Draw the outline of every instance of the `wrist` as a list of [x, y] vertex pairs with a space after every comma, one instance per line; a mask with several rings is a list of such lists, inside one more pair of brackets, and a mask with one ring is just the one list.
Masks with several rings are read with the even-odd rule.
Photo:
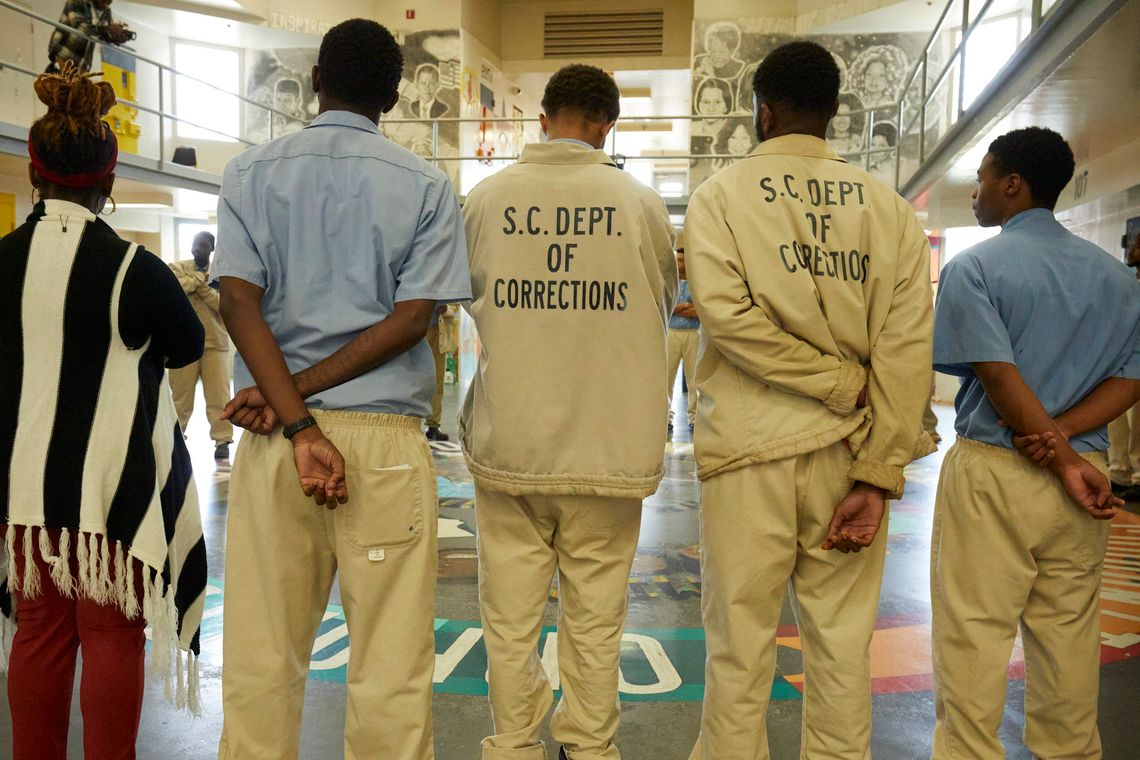
[[320, 435], [320, 430], [314, 417], [310, 415], [306, 415], [283, 426], [282, 435], [287, 439], [295, 443], [316, 437]]
[[886, 498], [887, 494], [886, 490], [878, 486], [862, 481], [856, 481], [851, 489], [853, 492], [870, 493], [876, 493], [885, 498]]

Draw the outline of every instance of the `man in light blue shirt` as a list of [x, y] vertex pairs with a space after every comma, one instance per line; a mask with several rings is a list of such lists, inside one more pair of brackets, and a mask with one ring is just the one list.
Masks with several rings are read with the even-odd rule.
[[348, 665], [348, 697], [344, 757], [426, 760], [432, 757], [431, 690], [434, 665], [433, 619], [436, 570], [436, 489], [431, 459], [420, 425], [430, 411], [434, 384], [433, 356], [424, 338], [438, 304], [470, 298], [465, 239], [456, 198], [445, 174], [378, 134], [378, 119], [397, 103], [403, 56], [391, 34], [375, 22], [356, 19], [337, 25], [324, 37], [312, 78], [321, 112], [308, 128], [241, 154], [226, 166], [218, 212], [218, 250], [213, 274], [221, 279], [221, 313], [240, 354], [235, 373], [240, 390], [224, 415], [253, 433], [241, 439], [231, 480], [227, 532], [223, 689], [224, 726], [219, 758], [297, 757], [307, 667], [335, 576], [339, 583], [352, 650]]
[[1140, 390], [1140, 286], [1111, 255], [1067, 232], [1051, 212], [1075, 168], [1071, 150], [1058, 133], [1036, 127], [1011, 132], [993, 141], [978, 173], [974, 212], [982, 226], [1002, 225], [1001, 234], [958, 255], [942, 272], [935, 318], [934, 367], [962, 378], [956, 402], [958, 441], [945, 457], [936, 500], [931, 577], [936, 714], [933, 757], [996, 760], [1005, 756], [998, 734], [1006, 691], [1007, 667], [1020, 622], [1026, 663], [1024, 742], [1034, 757], [1100, 759], [1101, 749], [1096, 723], [1099, 668], [1099, 589], [1108, 525], [1120, 500], [1112, 497], [1107, 474], [1105, 425], [1134, 403]]

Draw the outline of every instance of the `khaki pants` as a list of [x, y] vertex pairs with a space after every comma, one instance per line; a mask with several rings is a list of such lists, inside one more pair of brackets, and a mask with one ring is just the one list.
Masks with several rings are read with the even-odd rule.
[[316, 634], [324, 615], [334, 577], [338, 577], [351, 648], [348, 665], [344, 755], [345, 759], [424, 760], [433, 757], [431, 700], [434, 659], [433, 622], [436, 573], [436, 491], [432, 461], [418, 419], [393, 415], [312, 411], [347, 462], [349, 501], [333, 510], [318, 506], [301, 492], [289, 442], [280, 436], [243, 435], [232, 473], [228, 514], [222, 680], [224, 721], [219, 758], [235, 760], [298, 758], [304, 691]]
[[1140, 485], [1140, 403], [1109, 424], [1108, 429], [1110, 444], [1109, 456], [1110, 460], [1110, 476], [1113, 481], [1123, 485]]
[[202, 382], [211, 437], [215, 444], [233, 442], [233, 427], [228, 421], [219, 419], [221, 413], [232, 396], [230, 358], [229, 352], [224, 349], [206, 349], [200, 360], [184, 367], [170, 370], [169, 376], [174, 402], [181, 428], [185, 430], [194, 409], [196, 387], [200, 377]]
[[629, 574], [638, 542], [641, 513], [641, 499], [588, 496], [513, 496], [476, 487], [480, 602], [488, 664], [490, 702], [495, 734], [483, 740], [483, 760], [545, 760], [546, 753], [538, 734], [554, 697], [537, 651], [551, 579], [558, 572], [559, 604], [557, 649], [560, 685], [564, 693], [551, 720], [551, 732], [572, 760], [616, 760], [621, 756], [613, 743], [620, 717], [618, 697], [620, 643], [626, 618]]
[[678, 365], [681, 364], [688, 390], [687, 395], [687, 421], [690, 426], [695, 422], [696, 414], [697, 391], [695, 380], [695, 370], [699, 345], [699, 329], [669, 329], [667, 334], [668, 352], [667, 370], [669, 379], [668, 389], [669, 407], [669, 423], [673, 422], [672, 399]]
[[433, 395], [431, 416], [427, 420], [427, 427], [440, 427], [442, 414], [442, 403], [444, 388], [444, 377], [446, 365], [446, 354], [439, 351], [439, 324], [434, 324], [429, 327], [426, 339], [431, 349], [435, 365], [435, 390]]
[[707, 646], [706, 681], [701, 732], [690, 760], [767, 760], [769, 756], [765, 720], [776, 662], [776, 633], [786, 589], [791, 588], [801, 641], [805, 675], [801, 758], [863, 760], [870, 757], [871, 710], [869, 649], [881, 584], [887, 537], [886, 516], [872, 546], [854, 555], [821, 549], [835, 507], [850, 489], [847, 474], [853, 456], [841, 442], [815, 452], [725, 472], [703, 482], [700, 516], [703, 619]]
[[[1025, 744], [1041, 760], [1082, 760], [1102, 757], [1096, 722], [1099, 679], [1099, 588], [1109, 523], [1092, 519], [1070, 500], [1050, 472], [1034, 467], [1014, 451], [960, 438], [943, 462], [936, 503], [931, 566], [936, 722], [933, 759], [996, 760], [1006, 757], [998, 737], [1007, 685], [1007, 668], [1020, 621], [1026, 666], [1025, 699]], [[1104, 456], [1098, 454], [1085, 457], [1104, 470]]]

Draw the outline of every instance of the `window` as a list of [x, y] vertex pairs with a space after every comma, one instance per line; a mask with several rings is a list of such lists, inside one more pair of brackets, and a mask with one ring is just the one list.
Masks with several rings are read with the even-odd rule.
[[[240, 102], [236, 96], [240, 89], [240, 59], [238, 50], [201, 45], [185, 42], [174, 42], [174, 68], [186, 76], [175, 77], [174, 115], [209, 129], [204, 129], [177, 121], [175, 130], [178, 137], [228, 142], [235, 142], [240, 132]], [[210, 87], [202, 82], [208, 82], [216, 87]]]

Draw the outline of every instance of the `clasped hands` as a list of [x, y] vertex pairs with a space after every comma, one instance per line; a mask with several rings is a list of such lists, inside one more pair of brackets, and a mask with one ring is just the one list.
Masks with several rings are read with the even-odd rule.
[[[1055, 423], [1064, 442], [1059, 442], [1058, 433], [1047, 431], [1042, 433], [1022, 435], [1013, 430], [1012, 440], [1015, 448], [1024, 456], [1036, 465], [1053, 471], [1071, 498], [1094, 519], [1103, 520], [1110, 519], [1116, 515], [1117, 507], [1123, 506], [1124, 501], [1112, 495], [1110, 482], [1104, 474], [1084, 458], [1077, 456], [1069, 464], [1059, 465], [1057, 459], [1058, 447], [1062, 445], [1068, 448], [1069, 432], [1059, 423]], [[999, 420], [999, 426], [1010, 427], [1004, 420]]]
[[[296, 432], [290, 440], [293, 446], [294, 460], [303, 493], [317, 503], [331, 509], [348, 501], [344, 459], [339, 451], [316, 425]], [[278, 425], [277, 415], [256, 386], [242, 389], [227, 403], [220, 417], [254, 434], [269, 435]]]

